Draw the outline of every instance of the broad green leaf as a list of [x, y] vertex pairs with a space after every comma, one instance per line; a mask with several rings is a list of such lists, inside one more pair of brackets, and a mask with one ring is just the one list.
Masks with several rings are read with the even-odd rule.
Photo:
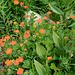
[[63, 15], [64, 14], [60, 9], [56, 7], [51, 5], [51, 3], [48, 3], [48, 4], [52, 11], [60, 15]]
[[46, 49], [38, 43], [36, 41], [36, 48], [37, 54], [38, 54], [40, 58], [45, 58], [47, 54]]
[[51, 63], [51, 64], [50, 68], [55, 70], [56, 72], [57, 68], [54, 63]]
[[31, 61], [29, 60], [24, 60], [23, 63], [24, 63], [23, 66], [25, 68], [31, 68]]
[[[59, 43], [61, 40], [59, 36], [53, 31], [53, 38], [54, 42], [58, 48], [59, 47], [60, 47]], [[59, 42], [59, 40], [60, 40], [60, 41]]]
[[34, 60], [34, 63], [37, 71], [39, 75], [46, 75], [46, 70], [43, 66], [43, 65], [38, 62], [39, 61]]
[[68, 27], [74, 27], [75, 29], [75, 22], [73, 23]]

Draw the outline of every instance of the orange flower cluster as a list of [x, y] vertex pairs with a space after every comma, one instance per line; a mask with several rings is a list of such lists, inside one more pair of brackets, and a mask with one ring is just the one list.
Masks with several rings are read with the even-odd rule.
[[28, 29], [25, 34], [24, 33], [23, 37], [28, 38], [29, 36], [30, 31]]
[[8, 34], [6, 37], [5, 35], [5, 40], [9, 40], [10, 38], [10, 36]]
[[25, 50], [26, 51], [27, 51], [26, 47]]
[[73, 54], [69, 53], [70, 56], [73, 57]]
[[14, 65], [19, 65], [19, 60], [17, 58], [14, 62]]
[[5, 42], [1, 42], [1, 43], [2, 48], [5, 44]]
[[38, 35], [40, 34], [36, 33], [34, 34]]
[[51, 60], [52, 58], [52, 56], [51, 56], [47, 58], [47, 60]]
[[19, 3], [19, 1], [18, 0], [14, 0], [14, 5], [18, 5]]
[[24, 6], [24, 8], [28, 8], [28, 6]]
[[22, 39], [22, 37], [19, 37], [19, 39]]
[[57, 25], [61, 23], [62, 22], [57, 21]]
[[23, 44], [20, 44], [21, 47], [23, 47]]
[[23, 6], [24, 3], [22, 2], [21, 1], [20, 6]]
[[5, 63], [7, 66], [12, 65], [11, 60], [6, 60]]
[[63, 38], [67, 40], [69, 38], [66, 36]]
[[18, 28], [17, 30], [14, 30], [14, 32], [19, 33], [19, 32]]
[[70, 16], [71, 18], [75, 18], [75, 16], [71, 15]]
[[10, 21], [10, 24], [12, 24], [12, 21]]
[[22, 74], [24, 70], [22, 68], [18, 68], [20, 69], [17, 69], [17, 73], [18, 75]]
[[49, 11], [46, 13], [50, 15], [52, 13]]
[[41, 22], [43, 20], [41, 19], [36, 19], [37, 22]]
[[23, 26], [24, 25], [24, 21], [23, 23], [22, 21], [20, 26]]
[[43, 20], [47, 20], [47, 17], [46, 16], [42, 17], [45, 19]]
[[53, 20], [52, 22], [51, 20], [51, 24], [54, 24]]
[[29, 17], [28, 16], [27, 14], [25, 18]]
[[32, 15], [31, 18], [33, 18]]
[[9, 48], [5, 51], [7, 55], [8, 54], [11, 54], [12, 53], [12, 49], [10, 48]]
[[12, 45], [16, 45], [16, 41], [11, 41], [10, 44]]
[[14, 61], [14, 65], [19, 65], [19, 62], [23, 62], [24, 59], [21, 57], [20, 57]]
[[2, 47], [5, 45], [5, 42], [3, 42], [3, 36], [1, 40], [0, 38], [0, 43]]
[[38, 31], [42, 34], [44, 34], [46, 31], [43, 29], [41, 29]]

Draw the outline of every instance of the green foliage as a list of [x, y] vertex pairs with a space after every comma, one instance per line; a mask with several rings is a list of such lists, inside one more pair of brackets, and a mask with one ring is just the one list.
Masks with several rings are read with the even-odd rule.
[[44, 47], [42, 46], [38, 43], [36, 43], [36, 49], [37, 53], [39, 56], [39, 57], [44, 59], [46, 57], [47, 53]]
[[46, 75], [46, 70], [43, 66], [43, 65], [38, 62], [39, 61], [34, 60], [34, 63], [37, 71], [39, 75]]
[[[9, 20], [10, 20], [10, 17], [12, 17], [10, 15], [11, 14], [11, 11], [10, 10], [11, 7], [9, 8], [7, 7], [8, 0], [5, 3], [4, 0], [0, 1], [0, 30], [3, 35], [5, 32], [6, 31], [7, 34], [9, 30], [8, 28], [11, 27], [9, 26]], [[4, 31], [5, 30], [5, 31]]]
[[[0, 41], [1, 51], [0, 49], [1, 55], [1, 59], [0, 61], [3, 62], [5, 68], [4, 69], [2, 73], [0, 73], [2, 75], [6, 75], [4, 74], [11, 75], [16, 75], [19, 68], [21, 68], [24, 70], [22, 74], [23, 75], [68, 75], [72, 74], [75, 69], [75, 31], [75, 16], [74, 7], [75, 3], [74, 0], [36, 0], [19, 0], [19, 3], [22, 2], [25, 4], [22, 6], [19, 5], [21, 4], [15, 5], [14, 4], [14, 0], [3, 0], [1, 1], [0, 2], [0, 32], [1, 30], [0, 37]], [[42, 20], [40, 23], [34, 22], [34, 19], [36, 19], [36, 18], [33, 12], [30, 17], [32, 16], [33, 18], [30, 18], [29, 23], [26, 18], [25, 18], [27, 14], [23, 13], [31, 10], [41, 14], [42, 15]], [[9, 48], [13, 49], [11, 50], [13, 51], [9, 54], [6, 53], [6, 50]], [[10, 60], [12, 64], [8, 66], [6, 65], [10, 63], [4, 63], [7, 61], [5, 60]], [[47, 11], [51, 11], [51, 15], [47, 14]], [[17, 65], [13, 64], [16, 62], [13, 60], [17, 60]], [[24, 5], [28, 6], [27, 10], [26, 8], [25, 10]], [[16, 41], [16, 44], [12, 43], [12, 44], [10, 43], [14, 41]], [[23, 61], [18, 59], [20, 58], [19, 57], [23, 58]], [[46, 21], [43, 17], [45, 16], [47, 17]], [[53, 22], [49, 19], [52, 19], [54, 23], [54, 24], [51, 23]], [[21, 23], [25, 23], [24, 24], [22, 27]], [[12, 23], [10, 25], [10, 19]], [[8, 69], [10, 69], [10, 72], [8, 72]], [[8, 53], [11, 51], [7, 51]], [[9, 37], [6, 36], [9, 35]], [[41, 31], [39, 30], [42, 29]], [[58, 21], [60, 22], [57, 22]], [[58, 23], [60, 24], [57, 24]], [[15, 31], [16, 30], [18, 31]], [[5, 46], [2, 46], [3, 45]]]

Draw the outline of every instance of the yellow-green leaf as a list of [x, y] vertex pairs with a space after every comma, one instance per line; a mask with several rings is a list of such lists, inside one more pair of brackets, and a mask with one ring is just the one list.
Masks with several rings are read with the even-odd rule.
[[39, 75], [46, 75], [46, 70], [43, 66], [43, 65], [38, 62], [39, 61], [34, 60], [34, 63], [37, 71]]
[[45, 58], [47, 54], [46, 50], [43, 46], [38, 43], [36, 43], [36, 48], [37, 54], [38, 54], [40, 58]]

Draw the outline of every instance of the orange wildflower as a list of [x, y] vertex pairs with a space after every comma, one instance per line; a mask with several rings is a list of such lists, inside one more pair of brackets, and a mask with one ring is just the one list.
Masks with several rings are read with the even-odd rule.
[[24, 21], [23, 23], [22, 21], [20, 26], [23, 26], [24, 25]]
[[31, 32], [28, 30], [25, 32], [28, 34]]
[[70, 53], [69, 55], [72, 57], [73, 57], [73, 54]]
[[22, 37], [19, 37], [19, 39], [22, 39]]
[[24, 70], [22, 68], [18, 68], [20, 69], [17, 69], [17, 74], [19, 74], [19, 75], [23, 73]]
[[33, 18], [32, 15], [31, 18]]
[[5, 63], [7, 66], [12, 65], [11, 60], [6, 60]]
[[16, 41], [11, 41], [10, 44], [12, 45], [16, 45]]
[[19, 60], [17, 58], [14, 62], [14, 65], [19, 65]]
[[30, 37], [29, 36], [26, 32], [23, 36], [26, 38]]
[[53, 29], [57, 28], [55, 27], [57, 26], [53, 26]]
[[75, 16], [71, 15], [70, 16], [71, 18], [75, 18]]
[[51, 56], [47, 58], [47, 60], [51, 60], [52, 58], [52, 56]]
[[8, 34], [6, 37], [5, 35], [5, 40], [9, 40], [10, 38], [10, 36]]
[[10, 48], [9, 48], [5, 51], [7, 55], [8, 54], [11, 54], [12, 53], [12, 49]]
[[63, 38], [67, 40], [69, 38], [66, 36]]
[[2, 52], [1, 54], [3, 54]]
[[16, 0], [14, 1], [14, 5], [16, 5], [20, 3], [18, 2], [20, 1]]
[[17, 30], [14, 30], [14, 32], [19, 33], [19, 32], [18, 28]]
[[1, 43], [2, 48], [5, 44], [5, 42], [1, 42]]
[[41, 22], [43, 20], [41, 19], [36, 19], [37, 22]]
[[18, 58], [19, 62], [23, 62], [24, 59], [21, 57]]
[[10, 25], [12, 22], [13, 21], [10, 21]]
[[66, 17], [66, 19], [69, 19], [69, 17]]
[[14, 22], [14, 24], [17, 24], [17, 22]]
[[57, 25], [61, 23], [62, 22], [57, 21]]
[[26, 51], [27, 51], [26, 47], [25, 50]]
[[44, 29], [40, 29], [39, 32], [43, 34], [46, 32]]
[[53, 20], [52, 22], [51, 20], [51, 24], [54, 24]]
[[51, 14], [50, 10], [49, 12], [48, 10], [47, 14]]
[[28, 8], [28, 6], [24, 6], [24, 8]]
[[36, 33], [34, 34], [38, 35], [40, 34]]
[[20, 44], [21, 48], [23, 45], [24, 44]]
[[21, 1], [20, 6], [23, 6], [24, 3], [22, 2]]
[[42, 17], [46, 20], [47, 20], [47, 17], [46, 16]]
[[28, 16], [27, 14], [25, 18], [29, 17]]
[[27, 43], [28, 40], [25, 40], [24, 43]]
[[0, 39], [0, 43], [4, 40]]

